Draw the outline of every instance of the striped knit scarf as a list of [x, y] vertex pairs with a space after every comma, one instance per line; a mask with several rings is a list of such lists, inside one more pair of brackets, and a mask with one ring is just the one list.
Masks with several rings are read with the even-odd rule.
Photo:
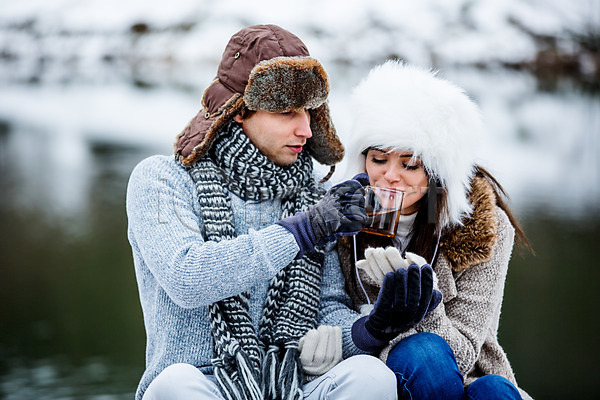
[[[298, 341], [309, 329], [314, 328], [318, 309], [320, 289], [320, 270], [324, 256], [322, 251], [317, 250], [290, 264], [279, 272], [270, 283], [257, 335], [249, 315], [249, 291], [211, 304], [209, 308], [214, 346], [213, 368], [215, 376], [228, 400], [302, 399], [303, 372], [298, 356]], [[245, 200], [262, 201], [278, 197], [282, 199], [282, 218], [293, 215], [318, 201], [323, 196], [323, 190], [318, 187], [312, 176], [312, 159], [304, 151], [295, 163], [286, 167], [278, 166], [267, 159], [249, 140], [238, 123], [230, 122], [215, 140], [208, 154], [192, 166], [189, 172], [197, 186], [207, 240], [218, 241], [235, 238], [236, 234], [228, 191]]]

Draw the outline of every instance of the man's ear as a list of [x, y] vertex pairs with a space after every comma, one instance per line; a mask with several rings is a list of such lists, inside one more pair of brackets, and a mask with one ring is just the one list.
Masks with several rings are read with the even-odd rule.
[[241, 114], [236, 114], [233, 119], [236, 122], [241, 124], [243, 122], [243, 118]]

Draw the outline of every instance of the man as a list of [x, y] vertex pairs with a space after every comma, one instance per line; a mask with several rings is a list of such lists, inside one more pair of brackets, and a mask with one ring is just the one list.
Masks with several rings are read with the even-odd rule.
[[378, 359], [361, 354], [351, 341], [350, 328], [359, 315], [349, 309], [337, 257], [331, 243], [338, 237], [359, 232], [366, 218], [362, 186], [356, 181], [346, 181], [326, 192], [312, 176], [312, 157], [324, 165], [333, 165], [341, 160], [344, 151], [331, 122], [327, 102], [329, 87], [326, 72], [294, 34], [272, 24], [245, 28], [230, 38], [213, 83], [204, 91], [202, 109], [177, 138], [174, 157], [153, 156], [143, 161], [133, 171], [127, 191], [128, 235], [132, 248], [147, 336], [146, 367], [136, 394], [136, 399], [396, 399], [395, 377]]

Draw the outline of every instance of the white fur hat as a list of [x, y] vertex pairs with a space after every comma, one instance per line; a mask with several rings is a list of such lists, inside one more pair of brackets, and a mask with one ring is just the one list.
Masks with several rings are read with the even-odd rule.
[[447, 192], [446, 212], [442, 216], [442, 227], [460, 224], [462, 217], [469, 215], [472, 209], [467, 196], [474, 171], [476, 148], [485, 132], [480, 111], [477, 105], [470, 100], [463, 90], [452, 83], [440, 78], [433, 72], [394, 61], [387, 62], [371, 70], [368, 76], [355, 88], [352, 98], [354, 123], [347, 140], [347, 176], [351, 177], [360, 172], [365, 172], [365, 156], [361, 153], [370, 147], [390, 148], [395, 150], [410, 151], [422, 161], [429, 176], [437, 178]]

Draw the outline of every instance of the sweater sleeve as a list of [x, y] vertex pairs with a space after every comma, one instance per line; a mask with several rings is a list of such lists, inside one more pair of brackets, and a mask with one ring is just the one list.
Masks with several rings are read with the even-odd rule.
[[218, 242], [204, 241], [202, 233], [203, 228], [195, 185], [187, 172], [170, 157], [154, 156], [143, 161], [133, 170], [127, 189], [128, 236], [133, 249], [136, 268], [147, 268], [157, 282], [174, 302], [183, 308], [192, 308], [212, 303], [247, 290], [259, 282], [270, 279], [293, 260], [299, 249], [292, 234], [279, 225], [270, 225], [258, 231], [252, 230], [231, 240], [225, 240]]
[[[431, 332], [437, 334], [446, 340], [454, 352], [460, 372], [465, 376], [472, 370], [478, 358], [487, 336], [497, 329], [500, 308], [502, 301], [508, 265], [512, 251], [514, 236], [514, 229], [503, 211], [498, 210], [498, 240], [493, 249], [491, 260], [470, 267], [455, 278], [456, 286], [456, 296], [448, 301], [442, 303], [434, 310], [416, 327], [416, 331], [423, 332]], [[396, 338], [391, 344], [395, 344], [402, 338]]]
[[357, 347], [352, 340], [351, 331], [353, 324], [361, 315], [352, 309], [351, 300], [345, 289], [344, 278], [340, 267], [338, 255], [331, 243], [327, 248], [326, 256], [322, 272], [321, 295], [320, 307], [318, 321], [319, 325], [326, 325], [339, 326], [342, 330], [342, 344], [343, 358], [347, 358], [353, 355], [360, 354], [368, 354]]

